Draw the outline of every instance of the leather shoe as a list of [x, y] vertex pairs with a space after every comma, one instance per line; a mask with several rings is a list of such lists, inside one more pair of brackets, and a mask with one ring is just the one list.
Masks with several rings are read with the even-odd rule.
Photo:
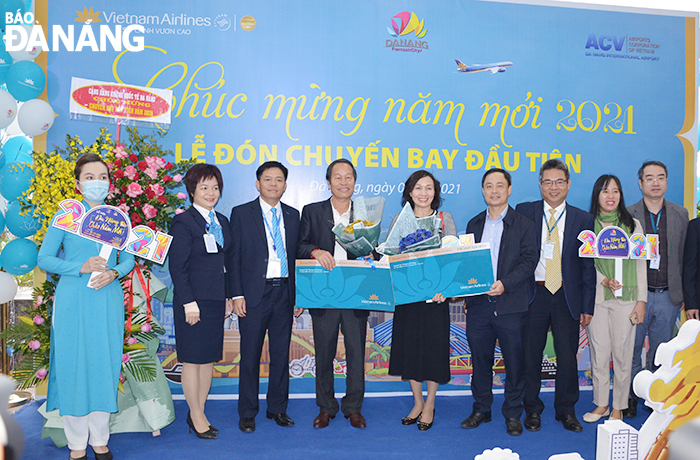
[[330, 414], [331, 413], [324, 412], [320, 412], [313, 422], [313, 427], [316, 428], [324, 428], [328, 426], [330, 421], [331, 420], [336, 417], [335, 416]]
[[631, 418], [635, 418], [637, 415], [637, 406], [638, 400], [639, 399], [630, 397], [628, 400], [628, 408], [623, 410], [622, 411], [623, 416], [626, 417]]
[[274, 414], [267, 411], [266, 416], [269, 420], [274, 420], [279, 426], [286, 427], [290, 427], [295, 425], [294, 421], [285, 413], [278, 414]]
[[475, 411], [461, 423], [462, 428], [471, 429], [478, 427], [482, 423], [490, 422], [492, 419], [491, 413], [485, 414]]
[[568, 414], [560, 416], [556, 416], [556, 420], [561, 422], [564, 428], [567, 430], [575, 432], [580, 432], [583, 430], [580, 422], [579, 422], [574, 414]]
[[355, 428], [366, 428], [366, 421], [365, 419], [360, 412], [356, 412], [349, 415], [344, 416], [351, 421], [351, 425]]
[[112, 460], [113, 456], [112, 452], [108, 449], [107, 452], [103, 453], [99, 453], [95, 451], [93, 446], [93, 451], [95, 455], [95, 459], [98, 460]]
[[422, 414], [422, 413], [417, 416], [418, 417], [413, 418], [407, 417], [409, 416], [404, 417], [401, 419], [402, 425], [406, 426], [415, 424], [418, 420]]
[[429, 422], [419, 421], [417, 425], [418, 429], [421, 431], [425, 431], [429, 430], [432, 426], [434, 421], [435, 415], [435, 408], [433, 411], [433, 421]]
[[255, 431], [255, 419], [251, 417], [244, 417], [239, 420], [239, 428], [242, 432], [247, 433], [251, 433]]
[[524, 422], [524, 426], [528, 431], [535, 432], [541, 430], [541, 418], [540, 414], [536, 413], [529, 413], [526, 417]]
[[507, 434], [515, 436], [518, 436], [522, 434], [523, 430], [522, 424], [518, 418], [509, 418], [506, 420], [507, 430]]

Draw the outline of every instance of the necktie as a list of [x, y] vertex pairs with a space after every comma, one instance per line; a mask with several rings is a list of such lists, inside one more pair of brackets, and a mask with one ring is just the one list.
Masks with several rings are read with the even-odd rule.
[[556, 221], [554, 217], [556, 210], [551, 208], [549, 211], [551, 214], [548, 224], [548, 230], [552, 229], [547, 238], [547, 243], [553, 244], [553, 254], [552, 258], [546, 260], [545, 281], [545, 286], [553, 295], [562, 286], [561, 259], [559, 237], [559, 232], [556, 226]]
[[271, 208], [272, 218], [272, 225], [273, 239], [276, 251], [277, 256], [280, 260], [281, 264], [281, 277], [288, 277], [288, 266], [287, 261], [286, 254], [283, 241], [281, 236], [279, 223], [278, 218], [276, 212], [276, 208]]
[[212, 211], [210, 211], [209, 216], [210, 219], [209, 230], [212, 235], [214, 235], [216, 241], [219, 246], [224, 247], [224, 239], [222, 229], [220, 225], [216, 222], [215, 217], [215, 213]]

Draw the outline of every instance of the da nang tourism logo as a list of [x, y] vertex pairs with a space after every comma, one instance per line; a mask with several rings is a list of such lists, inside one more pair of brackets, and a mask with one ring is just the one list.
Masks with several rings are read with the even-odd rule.
[[394, 39], [386, 39], [385, 46], [393, 51], [410, 52], [419, 53], [425, 50], [429, 49], [428, 42], [422, 39], [427, 35], [427, 30], [424, 25], [425, 20], [420, 20], [414, 12], [405, 11], [395, 15], [391, 19], [391, 26], [387, 28], [389, 34]]

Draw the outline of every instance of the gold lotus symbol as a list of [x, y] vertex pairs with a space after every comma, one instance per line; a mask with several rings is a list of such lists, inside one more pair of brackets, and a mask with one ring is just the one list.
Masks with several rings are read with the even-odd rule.
[[100, 11], [94, 12], [92, 7], [89, 8], [85, 7], [83, 11], [76, 11], [78, 18], [75, 19], [75, 21], [84, 23], [89, 24], [103, 21], [99, 17]]
[[473, 278], [471, 278], [468, 282], [468, 284], [476, 284], [478, 283], [477, 279]]
[[370, 294], [369, 300], [379, 300], [379, 298], [376, 294], [372, 294], [371, 296]]

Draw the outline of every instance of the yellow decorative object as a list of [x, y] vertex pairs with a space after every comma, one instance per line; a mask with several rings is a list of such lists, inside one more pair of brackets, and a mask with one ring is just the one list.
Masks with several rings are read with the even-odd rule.
[[656, 360], [660, 367], [653, 373], [649, 371], [641, 371], [634, 381], [634, 392], [646, 400], [646, 404], [654, 410], [639, 432], [639, 458], [647, 460], [660, 460], [667, 459], [669, 455], [667, 444], [670, 433], [686, 423], [700, 416], [700, 400], [698, 396], [700, 389], [700, 320], [688, 320], [681, 327], [677, 337], [666, 343], [659, 345], [656, 355]]
[[362, 220], [356, 220], [351, 224], [347, 226], [346, 226], [343, 232], [347, 234], [354, 234], [354, 225], [360, 223], [364, 226], [366, 227], [370, 227], [374, 225], [374, 222], [370, 221]]

